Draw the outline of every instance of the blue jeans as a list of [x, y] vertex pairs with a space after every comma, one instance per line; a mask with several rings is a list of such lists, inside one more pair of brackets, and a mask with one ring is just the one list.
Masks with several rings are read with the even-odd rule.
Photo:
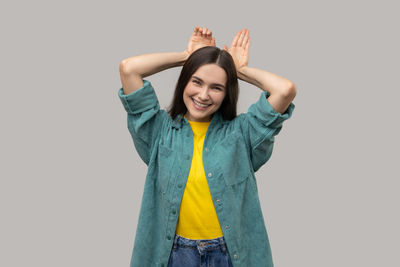
[[169, 258], [168, 267], [233, 267], [227, 247], [223, 236], [215, 239], [204, 239], [200, 240], [188, 239], [178, 235], [175, 235], [174, 244]]

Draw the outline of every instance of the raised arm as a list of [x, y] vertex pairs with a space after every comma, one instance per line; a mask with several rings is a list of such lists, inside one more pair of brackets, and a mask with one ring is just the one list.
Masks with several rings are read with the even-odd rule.
[[129, 94], [143, 87], [143, 78], [172, 67], [182, 66], [190, 55], [191, 53], [200, 48], [206, 46], [215, 46], [215, 40], [212, 36], [212, 32], [206, 28], [203, 28], [196, 26], [185, 50], [181, 52], [168, 52], [162, 53], [144, 54], [132, 57], [122, 60], [119, 67], [122, 86], [123, 88], [124, 94]]
[[267, 71], [250, 67], [248, 65], [250, 41], [249, 30], [245, 28], [237, 33], [233, 40], [230, 49], [225, 45], [224, 49], [230, 53], [234, 60], [237, 71], [238, 78], [254, 85], [258, 87], [264, 91], [268, 91], [270, 94], [268, 101], [275, 111], [281, 113], [285, 112], [296, 95], [297, 89], [293, 82], [285, 78]]

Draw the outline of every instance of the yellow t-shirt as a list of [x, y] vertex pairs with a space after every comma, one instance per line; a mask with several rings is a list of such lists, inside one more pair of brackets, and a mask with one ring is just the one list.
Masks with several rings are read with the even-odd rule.
[[190, 126], [192, 127], [194, 139], [194, 147], [191, 168], [181, 203], [176, 233], [177, 234], [186, 238], [193, 239], [212, 239], [223, 236], [222, 232], [212, 199], [205, 173], [202, 158], [203, 145], [208, 126], [210, 122], [201, 122], [189, 121]]

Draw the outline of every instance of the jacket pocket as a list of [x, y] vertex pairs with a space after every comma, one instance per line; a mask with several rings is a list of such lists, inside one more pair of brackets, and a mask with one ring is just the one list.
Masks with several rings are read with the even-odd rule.
[[250, 171], [250, 162], [248, 156], [247, 148], [242, 135], [238, 132], [232, 132], [224, 138], [221, 142], [216, 145], [215, 156], [218, 162], [218, 167], [223, 174], [224, 180], [227, 185], [234, 185], [240, 183], [244, 181], [249, 177]]
[[250, 172], [244, 173], [244, 170], [243, 172], [239, 172], [238, 174], [233, 173], [233, 172], [223, 174], [224, 178], [226, 184], [231, 186], [234, 185], [241, 183], [246, 180], [247, 180], [250, 175]]
[[157, 182], [158, 191], [164, 194], [167, 193], [170, 181], [174, 166], [174, 151], [171, 149], [165, 146], [160, 144], [159, 146], [158, 155], [158, 165]]

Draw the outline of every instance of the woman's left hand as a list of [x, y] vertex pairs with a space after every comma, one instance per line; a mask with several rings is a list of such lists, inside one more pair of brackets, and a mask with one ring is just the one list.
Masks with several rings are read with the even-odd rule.
[[208, 29], [209, 28], [196, 26], [190, 39], [186, 49], [185, 52], [189, 56], [195, 51], [200, 48], [207, 46], [215, 46], [215, 38], [212, 37], [212, 32]]
[[249, 57], [250, 38], [248, 29], [244, 28], [243, 30], [238, 31], [232, 42], [231, 46], [229, 49], [225, 44], [224, 49], [225, 50], [230, 53], [234, 60], [237, 72], [239, 73], [243, 67], [245, 67], [248, 65]]

